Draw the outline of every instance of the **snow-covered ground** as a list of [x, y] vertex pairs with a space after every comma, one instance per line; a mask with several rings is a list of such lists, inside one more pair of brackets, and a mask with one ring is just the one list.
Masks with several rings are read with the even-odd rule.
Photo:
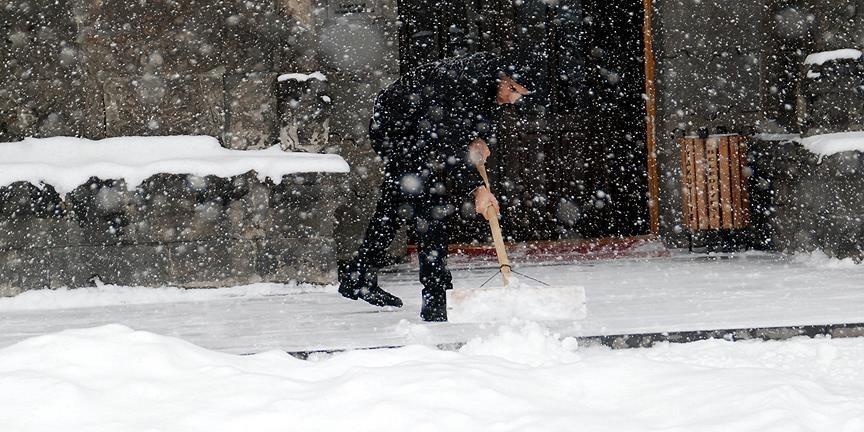
[[[0, 348], [27, 338], [71, 328], [83, 328], [115, 323], [160, 334], [179, 337], [211, 350], [242, 354], [273, 350], [292, 352], [406, 345], [411, 343], [438, 344], [456, 343], [495, 333], [497, 326], [473, 323], [423, 324], [419, 320], [420, 290], [416, 272], [404, 271], [381, 275], [382, 286], [403, 298], [406, 307], [396, 310], [381, 310], [357, 301], [348, 301], [337, 294], [334, 286], [262, 284], [218, 290], [184, 290], [173, 288], [118, 287], [110, 286], [82, 290], [32, 291], [13, 298], [0, 298]], [[733, 257], [711, 257], [676, 254], [668, 258], [579, 262], [565, 265], [530, 265], [516, 269], [557, 286], [584, 286], [587, 299], [585, 317], [581, 312], [571, 320], [544, 321], [543, 325], [566, 336], [585, 336], [850, 323], [864, 323], [864, 267], [848, 261], [831, 260], [819, 254], [790, 256], [764, 254], [746, 254]], [[459, 287], [477, 287], [496, 271], [491, 268], [454, 270], [454, 283]]]
[[[538, 322], [519, 320], [485, 324], [419, 323], [419, 287], [410, 271], [383, 275], [382, 284], [406, 299], [405, 309], [381, 312], [362, 303], [342, 300], [331, 286], [263, 284], [213, 290], [101, 286], [89, 289], [29, 292], [0, 302], [0, 430], [17, 432], [144, 431], [424, 431], [822, 431], [855, 432], [864, 430], [864, 338], [799, 338], [773, 342], [709, 340], [684, 344], [661, 343], [650, 349], [613, 350], [597, 346], [580, 346], [572, 336], [864, 322], [864, 267], [818, 254], [789, 257], [763, 254], [715, 257], [674, 254], [669, 258], [583, 262], [565, 265], [521, 267], [522, 271], [555, 284], [586, 286], [587, 315], [584, 319]], [[288, 351], [406, 345], [402, 347], [313, 355], [303, 361], [284, 353]], [[455, 271], [458, 286], [477, 286], [495, 270], [481, 268]], [[435, 347], [447, 342], [467, 342], [456, 351]]]
[[416, 345], [396, 349], [355, 351], [300, 360], [275, 350], [246, 357], [214, 352], [181, 340], [113, 325], [40, 336], [0, 350], [0, 423], [4, 431], [26, 432], [87, 431], [136, 432], [154, 431], [203, 432], [238, 431], [502, 431], [672, 431], [765, 432], [814, 431], [855, 432], [864, 430], [864, 339], [797, 339], [781, 342], [711, 340], [686, 344], [664, 344], [650, 349], [614, 350], [600, 347], [578, 347], [573, 339], [561, 338], [534, 323], [515, 323], [498, 329], [493, 336], [473, 339], [457, 352]]
[[55, 290], [34, 290], [26, 291], [14, 297], [0, 298], [0, 311], [36, 311], [70, 309], [130, 305], [151, 305], [237, 299], [247, 299], [274, 296], [283, 296], [317, 292], [321, 293], [326, 292], [335, 293], [335, 287], [293, 283], [284, 284], [276, 283], [258, 283], [254, 284], [215, 289], [186, 289], [174, 287], [132, 287], [100, 284], [95, 287], [85, 287], [73, 289], [63, 288]]

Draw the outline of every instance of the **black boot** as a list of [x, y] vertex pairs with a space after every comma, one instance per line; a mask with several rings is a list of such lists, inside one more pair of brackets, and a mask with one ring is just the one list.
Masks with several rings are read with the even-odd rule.
[[401, 299], [385, 291], [378, 286], [377, 277], [374, 270], [368, 269], [363, 269], [355, 263], [340, 262], [338, 265], [338, 274], [340, 285], [338, 291], [342, 296], [354, 300], [361, 299], [373, 305], [383, 307], [387, 306], [398, 307], [402, 307], [403, 303]]
[[447, 311], [446, 290], [442, 289], [424, 289], [422, 291], [422, 306], [420, 315], [423, 321], [432, 322], [447, 322]]

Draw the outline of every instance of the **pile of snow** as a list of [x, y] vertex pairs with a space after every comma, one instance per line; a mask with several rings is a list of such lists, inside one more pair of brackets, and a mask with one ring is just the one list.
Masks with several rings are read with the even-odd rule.
[[585, 294], [584, 288], [580, 286], [546, 286], [523, 283], [518, 277], [511, 277], [509, 287], [495, 286], [473, 289], [456, 289], [448, 292], [450, 309], [447, 316], [451, 322], [505, 322], [514, 318], [533, 321], [562, 320], [578, 320], [586, 317]]
[[415, 344], [428, 344], [433, 342], [433, 335], [429, 327], [423, 324], [413, 323], [406, 319], [402, 319], [394, 327], [394, 332], [408, 343]]
[[0, 297], [0, 311], [46, 310], [140, 304], [150, 304], [205, 301], [235, 298], [252, 298], [301, 294], [312, 292], [335, 292], [337, 287], [292, 283], [287, 284], [269, 283], [261, 283], [217, 289], [188, 289], [172, 287], [132, 287], [107, 284], [91, 287], [70, 289], [64, 288], [53, 290], [45, 289], [26, 291], [14, 297]]
[[838, 153], [848, 151], [857, 151], [864, 152], [864, 132], [858, 131], [846, 132], [816, 135], [800, 139], [800, 143], [809, 151], [821, 157], [826, 157]]
[[835, 269], [854, 268], [859, 265], [851, 258], [838, 259], [830, 257], [821, 250], [817, 250], [812, 252], [804, 252], [798, 253], [793, 256], [793, 262], [811, 267], [827, 269]]
[[84, 183], [92, 176], [104, 179], [126, 179], [127, 187], [135, 188], [150, 176], [161, 173], [228, 177], [255, 171], [261, 179], [269, 178], [278, 183], [284, 175], [309, 172], [349, 172], [349, 166], [339, 155], [284, 152], [277, 146], [262, 150], [234, 150], [223, 148], [215, 138], [208, 136], [166, 136], [162, 137], [123, 137], [94, 140], [70, 137], [59, 137], [39, 139], [27, 138], [20, 142], [0, 143], [0, 187], [19, 181], [25, 181], [35, 184], [45, 183], [53, 186], [59, 193], [64, 194]]
[[293, 80], [303, 82], [313, 79], [321, 81], [328, 81], [325, 75], [319, 71], [317, 71], [309, 74], [299, 73], [290, 73], [282, 74], [277, 77], [277, 81], [281, 82], [289, 80]]
[[209, 351], [183, 341], [114, 325], [91, 329], [69, 331], [33, 338], [0, 351], [0, 423], [5, 431], [38, 432], [101, 430], [117, 432], [162, 431], [347, 431], [595, 431], [864, 431], [864, 373], [859, 364], [864, 355], [864, 339], [795, 339], [783, 342], [731, 342], [716, 340], [635, 350], [612, 350], [597, 347], [576, 349], [572, 340], [560, 340], [535, 326], [504, 329], [499, 335], [469, 343], [459, 353], [418, 346], [387, 350], [355, 351], [303, 361], [277, 351], [248, 356], [237, 356]]
[[808, 65], [812, 64], [821, 65], [829, 61], [852, 59], [850, 60], [858, 60], [862, 55], [862, 51], [857, 49], [847, 48], [848, 49], [843, 49], [813, 53], [808, 55], [805, 59], [804, 63]]
[[502, 359], [516, 363], [538, 367], [574, 362], [579, 359], [577, 352], [578, 346], [577, 339], [570, 337], [564, 338], [535, 322], [513, 319], [509, 324], [499, 327], [497, 333], [489, 337], [476, 337], [465, 344], [460, 350], [464, 354], [493, 357]]

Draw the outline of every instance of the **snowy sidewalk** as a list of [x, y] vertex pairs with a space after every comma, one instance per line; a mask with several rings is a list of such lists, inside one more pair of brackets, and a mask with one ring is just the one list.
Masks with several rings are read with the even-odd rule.
[[[101, 290], [54, 292], [29, 292], [18, 298], [0, 298], [0, 349], [27, 338], [71, 328], [83, 328], [115, 323], [164, 335], [176, 336], [209, 349], [232, 353], [251, 353], [272, 350], [295, 352], [393, 346], [415, 343], [430, 344], [464, 343], [474, 337], [495, 333], [497, 326], [472, 324], [424, 324], [418, 319], [420, 289], [414, 272], [382, 274], [382, 286], [404, 298], [405, 308], [385, 312], [362, 303], [343, 300], [332, 287], [266, 285], [222, 290], [186, 291], [166, 289], [126, 288], [124, 293], [111, 293], [121, 288], [106, 287]], [[584, 285], [587, 297], [587, 318], [577, 321], [547, 322], [543, 325], [565, 336], [589, 337], [593, 336], [852, 323], [864, 323], [864, 266], [815, 256], [744, 255], [722, 260], [676, 253], [670, 258], [598, 261], [565, 265], [522, 267], [522, 271], [551, 283]], [[487, 269], [454, 271], [456, 286], [477, 286], [493, 273]]]

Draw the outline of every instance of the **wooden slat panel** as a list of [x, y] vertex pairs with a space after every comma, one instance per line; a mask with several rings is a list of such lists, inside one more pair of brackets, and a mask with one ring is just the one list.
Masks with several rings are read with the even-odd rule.
[[739, 220], [739, 224], [736, 228], [744, 228], [749, 226], [750, 215], [749, 206], [749, 186], [748, 188], [749, 176], [747, 173], [747, 142], [745, 137], [736, 137], [739, 143], [738, 148], [740, 177], [741, 199], [741, 212], [742, 216]]
[[718, 165], [719, 170], [720, 192], [721, 205], [722, 225], [722, 229], [731, 229], [734, 227], [732, 213], [732, 202], [730, 180], [730, 164], [729, 155], [730, 145], [729, 146], [730, 138], [725, 136], [720, 139]]
[[719, 198], [718, 154], [719, 138], [708, 138], [706, 142], [707, 176], [708, 211], [709, 219], [709, 229], [720, 229], [721, 225]]
[[740, 226], [742, 216], [741, 205], [741, 165], [739, 155], [738, 139], [730, 139], [729, 142], [730, 170], [731, 177], [730, 181], [731, 193], [731, 204], [733, 211], [733, 226], [736, 227]]
[[690, 192], [690, 225], [692, 230], [699, 230], [698, 207], [698, 201], [699, 197], [696, 180], [697, 178], [697, 157], [696, 152], [697, 148], [695, 140], [691, 138], [692, 139], [688, 139], [688, 159], [690, 178], [689, 186]]
[[690, 217], [692, 213], [691, 209], [690, 186], [691, 174], [689, 168], [689, 149], [690, 147], [686, 138], [680, 138], [677, 140], [679, 147], [680, 154], [681, 172], [682, 208], [683, 223], [688, 229], [692, 229]]
[[706, 180], [707, 170], [705, 152], [705, 139], [698, 138], [694, 140], [694, 160], [696, 180], [696, 189], [698, 224], [699, 230], [705, 230], [709, 228], [708, 209], [707, 203], [708, 197]]
[[745, 228], [750, 224], [746, 146], [746, 138], [739, 136], [711, 136], [706, 139], [691, 137], [678, 139], [681, 161], [682, 201], [684, 223], [691, 231]]
[[696, 176], [694, 163], [694, 153], [695, 149], [693, 140], [689, 138], [683, 138], [685, 152], [683, 157], [687, 158], [683, 162], [686, 172], [684, 188], [687, 199], [686, 203], [687, 213], [687, 217], [686, 221], [687, 227], [691, 230], [698, 230], [697, 199], [695, 185], [695, 180]]

